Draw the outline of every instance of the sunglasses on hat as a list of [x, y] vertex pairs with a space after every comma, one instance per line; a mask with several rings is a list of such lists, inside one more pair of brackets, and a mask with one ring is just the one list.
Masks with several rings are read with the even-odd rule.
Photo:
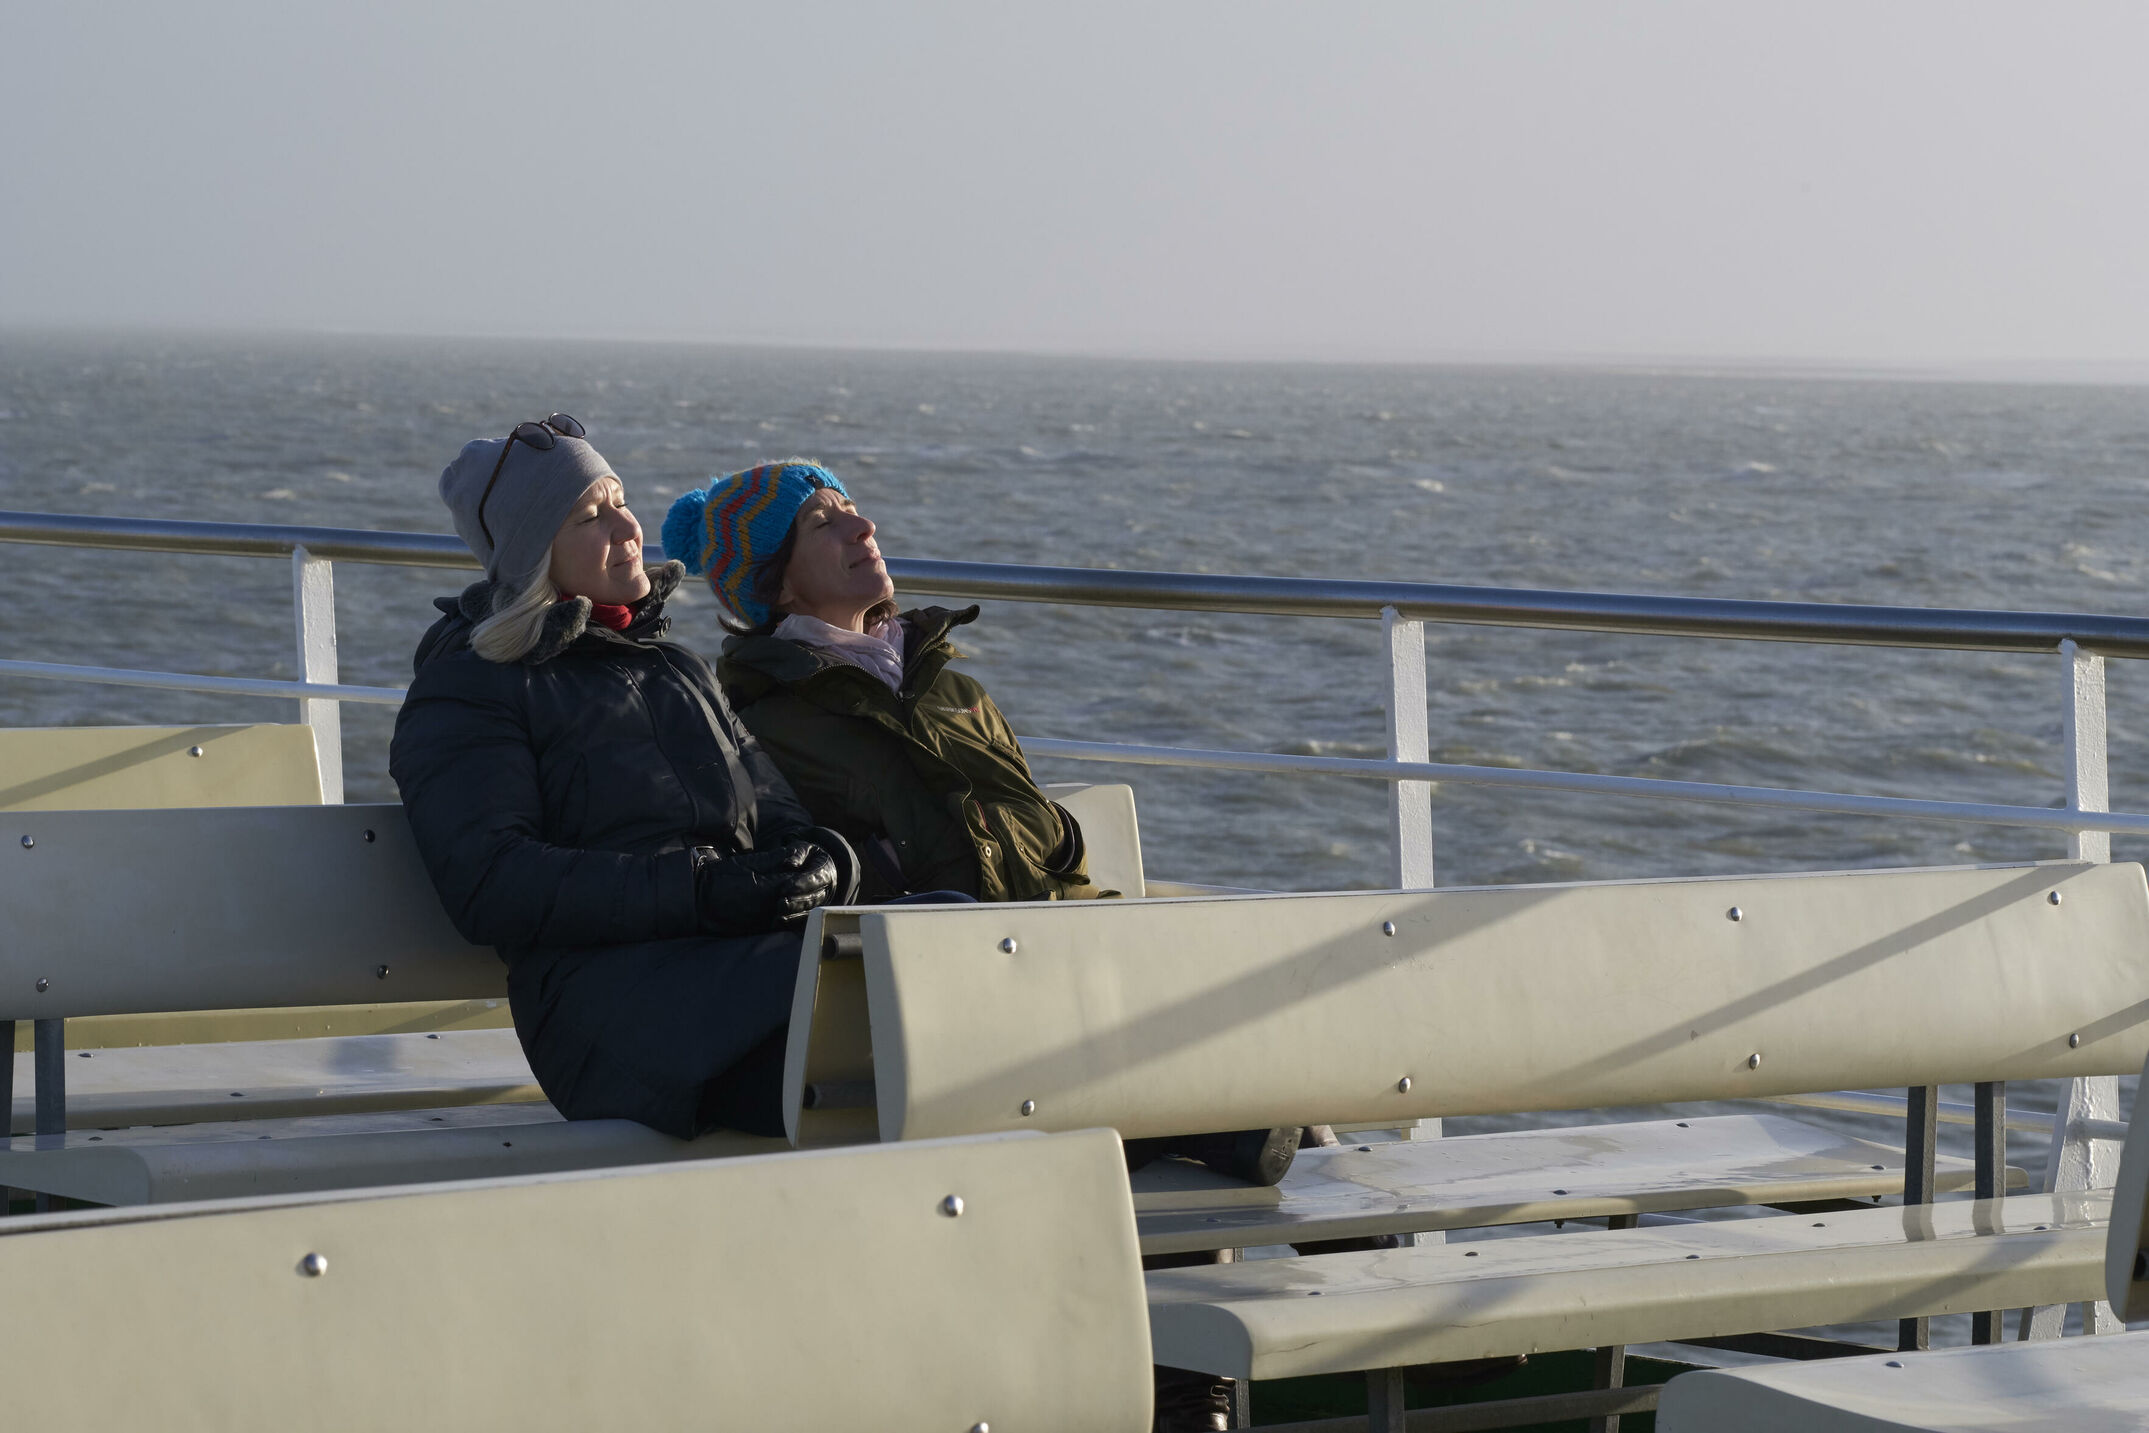
[[587, 435], [584, 426], [571, 416], [556, 411], [543, 420], [525, 422], [516, 426], [508, 436], [478, 504], [477, 517], [482, 532], [489, 546], [494, 541], [484, 517], [485, 505], [498, 480], [509, 452], [518, 440], [535, 451], [547, 451], [555, 448], [559, 437], [582, 439]]

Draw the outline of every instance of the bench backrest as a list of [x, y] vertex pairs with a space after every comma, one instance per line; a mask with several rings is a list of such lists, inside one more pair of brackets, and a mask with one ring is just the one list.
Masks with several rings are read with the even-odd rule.
[[1146, 893], [1134, 794], [1131, 786], [1115, 783], [1096, 784], [1050, 784], [1042, 788], [1047, 795], [1067, 809], [1081, 827], [1086, 847], [1087, 869], [1094, 887], [1101, 891], [1118, 891], [1125, 898], [1140, 898]]
[[2056, 864], [1355, 894], [827, 912], [813, 921], [808, 937], [860, 957], [802, 962], [788, 1075], [794, 1140], [901, 1139], [1009, 1128], [1110, 1126], [1129, 1136], [1312, 1123], [1381, 1127], [1423, 1117], [1733, 1098], [1821, 1090], [2133, 1072], [2149, 1053], [2149, 889], [2139, 865]]
[[21, 813], [0, 829], [0, 1020], [259, 1007], [340, 1005], [498, 998], [505, 994], [505, 968], [490, 949], [466, 943], [449, 922], [418, 856], [400, 805]]
[[0, 810], [96, 810], [180, 807], [321, 804], [323, 791], [312, 727], [293, 724], [250, 725], [0, 728]]
[[9, 1417], [20, 1427], [282, 1430], [385, 1428], [599, 1429], [737, 1427], [780, 1431], [1074, 1428], [1140, 1433], [1150, 1421], [1149, 1336], [1133, 1214], [1118, 1139], [1102, 1130], [1045, 1138], [1001, 1137], [887, 1148], [765, 1156], [294, 1201], [168, 1206], [152, 1219], [102, 1217], [65, 1228], [69, 1215], [0, 1221], [0, 1349], [6, 1349]]
[[[468, 1003], [504, 997], [504, 969], [491, 951], [464, 943], [441, 910], [399, 805], [317, 806], [53, 811], [21, 814], [0, 831], [0, 1020], [216, 1011], [217, 1021], [190, 1035], [184, 1022], [115, 1025], [116, 1043], [301, 1034], [245, 1015], [295, 1007], [365, 1007], [378, 1017], [362, 1024], [336, 1019], [335, 1033], [504, 1024], [504, 1014]], [[1139, 895], [1141, 867], [1131, 788], [1121, 785], [1054, 787], [1083, 825], [1101, 883]], [[173, 728], [185, 735], [227, 730], [242, 744], [279, 731], [300, 733], [309, 764], [312, 740], [304, 727]]]
[[[237, 806], [320, 805], [323, 793], [313, 727], [283, 723], [242, 725], [15, 728], [0, 729], [0, 810], [124, 810]], [[509, 1015], [504, 1000], [489, 1000], [142, 1014], [71, 1021], [66, 1036], [70, 1048], [176, 1044], [505, 1026]], [[16, 1049], [29, 1050], [32, 1030], [26, 1024], [16, 1032]]]

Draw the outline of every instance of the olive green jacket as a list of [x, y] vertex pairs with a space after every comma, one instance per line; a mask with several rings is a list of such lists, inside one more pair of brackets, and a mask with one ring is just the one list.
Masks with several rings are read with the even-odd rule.
[[734, 636], [725, 644], [717, 675], [735, 711], [781, 770], [816, 822], [840, 831], [860, 851], [865, 868], [864, 902], [909, 892], [951, 888], [987, 901], [1077, 898], [1094, 895], [1083, 864], [1080, 832], [1072, 818], [1039, 791], [1008, 722], [978, 682], [948, 667], [960, 654], [947, 638], [950, 629], [976, 618], [974, 606], [958, 611], [929, 607], [905, 613], [905, 664], [900, 693], [853, 664], [798, 643], [764, 634]]

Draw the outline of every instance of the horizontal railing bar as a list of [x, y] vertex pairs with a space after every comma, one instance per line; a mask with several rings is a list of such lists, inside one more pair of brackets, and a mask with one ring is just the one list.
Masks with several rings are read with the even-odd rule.
[[2065, 809], [1925, 800], [1512, 768], [1188, 749], [1026, 737], [1021, 742], [1029, 755], [1101, 762], [1203, 769], [1331, 775], [1392, 782], [1427, 781], [1743, 806], [1998, 825], [2073, 832], [2090, 830], [2149, 835], [2149, 814], [2074, 811]]
[[295, 547], [304, 547], [313, 557], [381, 565], [474, 569], [479, 565], [461, 539], [450, 535], [288, 525], [229, 523], [11, 512], [0, 512], [0, 540], [31, 544], [228, 556], [288, 557]]
[[0, 676], [8, 676], [243, 696], [283, 698], [312, 698], [396, 705], [404, 701], [405, 691], [396, 688], [330, 684], [141, 671], [0, 659]]
[[2110, 657], [2149, 657], [2149, 619], [2102, 615], [1766, 601], [1483, 587], [1427, 583], [1258, 577], [890, 559], [888, 570], [905, 593], [974, 599], [988, 598], [1098, 606], [1377, 620], [1383, 608], [1394, 607], [1404, 619], [1439, 623], [1846, 645], [2053, 653], [2062, 640]]
[[[1524, 769], [1239, 752], [1026, 738], [1023, 745], [1031, 755], [1080, 760], [1187, 768], [1340, 776], [1393, 782], [1421, 780], [1755, 807], [1789, 808], [1847, 814], [1941, 820], [2067, 831], [2106, 831], [2149, 835], [2149, 815], [1864, 796]], [[405, 698], [403, 689], [153, 672], [0, 659], [0, 675], [254, 697], [330, 699], [396, 706]]]
[[[1740, 600], [1380, 581], [1353, 581], [1052, 567], [897, 558], [888, 565], [900, 589], [916, 595], [1267, 615], [1373, 619], [1391, 605], [1405, 618], [1440, 623], [1847, 645], [2053, 653], [2062, 640], [2110, 657], [2149, 657], [2149, 619], [2090, 614]], [[316, 557], [376, 564], [459, 569], [477, 566], [461, 542], [450, 535], [333, 528], [0, 511], [0, 542], [262, 557], [284, 556], [301, 545]]]

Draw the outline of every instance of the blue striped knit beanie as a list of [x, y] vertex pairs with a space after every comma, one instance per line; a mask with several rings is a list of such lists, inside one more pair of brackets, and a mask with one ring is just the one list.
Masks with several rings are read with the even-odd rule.
[[790, 532], [799, 509], [820, 489], [829, 487], [848, 498], [844, 484], [822, 466], [797, 458], [755, 467], [712, 480], [703, 488], [685, 493], [672, 504], [661, 529], [666, 557], [683, 562], [689, 572], [705, 574], [717, 595], [735, 615], [757, 626], [767, 623], [772, 612], [749, 591], [755, 568], [779, 548]]

